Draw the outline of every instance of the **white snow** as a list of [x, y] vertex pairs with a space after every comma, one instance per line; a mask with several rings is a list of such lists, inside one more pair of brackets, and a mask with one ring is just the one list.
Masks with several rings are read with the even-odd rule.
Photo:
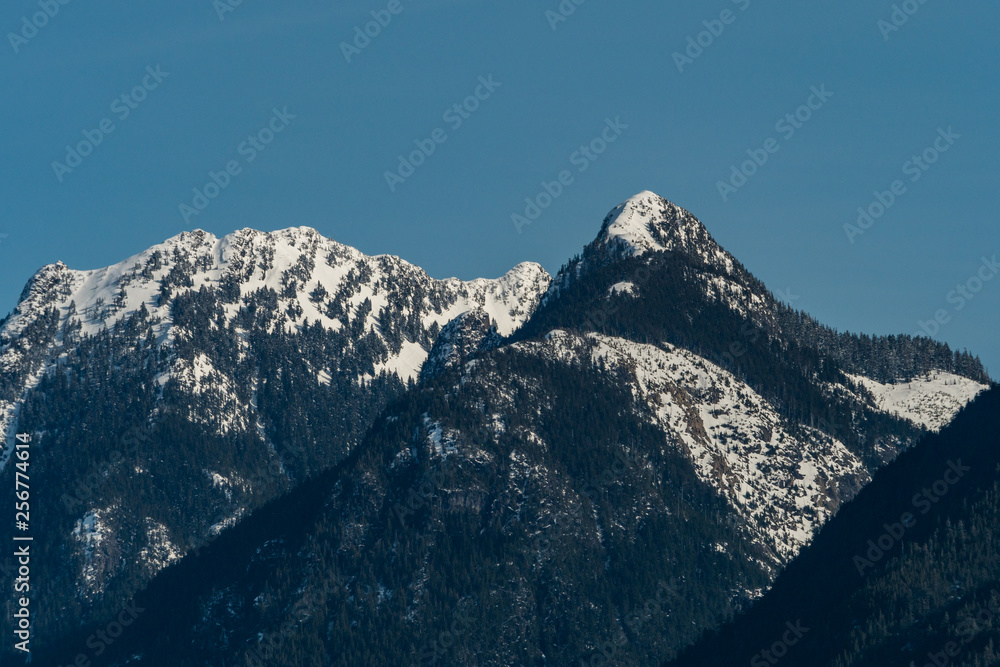
[[457, 432], [452, 429], [445, 430], [440, 422], [431, 419], [426, 412], [423, 416], [424, 425], [427, 432], [427, 439], [433, 454], [437, 456], [445, 458], [449, 455], [457, 452], [456, 442]]
[[183, 554], [169, 539], [169, 532], [165, 525], [148, 517], [145, 519], [147, 544], [139, 551], [139, 559], [145, 564], [149, 576], [154, 575], [161, 570], [182, 558]]
[[637, 295], [638, 289], [634, 282], [627, 281], [624, 281], [613, 284], [609, 289], [609, 294], [615, 295], [624, 293], [633, 296]]
[[419, 343], [404, 341], [399, 354], [389, 358], [386, 362], [375, 365], [375, 372], [377, 376], [383, 370], [389, 374], [395, 374], [404, 381], [410, 379], [416, 380], [419, 375], [420, 369], [429, 354]]
[[896, 415], [930, 431], [938, 431], [953, 420], [961, 409], [989, 387], [964, 377], [944, 372], [936, 371], [907, 382], [884, 384], [859, 375], [847, 375], [851, 380], [861, 385], [875, 396], [875, 405], [879, 410]]
[[236, 524], [245, 513], [245, 509], [241, 508], [232, 516], [228, 517], [217, 523], [209, 527], [208, 532], [211, 535], [218, 535], [224, 530]]
[[[576, 335], [560, 329], [547, 333], [544, 342], [523, 342], [513, 346], [572, 362], [590, 348], [590, 362], [628, 370], [633, 379], [631, 387], [637, 405], [664, 433], [665, 445], [678, 444], [692, 462], [699, 477], [722, 494], [752, 525], [759, 527], [761, 541], [772, 549], [779, 561], [787, 561], [811, 540], [813, 534], [837, 509], [839, 482], [867, 483], [870, 477], [864, 465], [841, 441], [817, 429], [801, 426], [806, 437], [792, 436], [794, 430], [772, 405], [726, 370], [686, 350], [666, 344], [650, 345], [598, 334]], [[897, 413], [918, 424], [937, 429], [987, 386], [950, 374], [937, 372], [909, 383], [882, 385], [866, 378], [851, 377], [876, 394], [876, 409]]]
[[82, 518], [76, 521], [72, 534], [79, 545], [82, 553], [83, 559], [82, 569], [80, 578], [81, 582], [88, 594], [99, 594], [103, 589], [103, 583], [99, 576], [103, 568], [99, 554], [101, 547], [108, 537], [108, 529], [102, 518], [106, 511], [95, 509], [85, 514]]
[[0, 474], [4, 471], [16, 448], [17, 426], [27, 393], [38, 385], [44, 373], [44, 367], [37, 370], [33, 375], [28, 378], [18, 400], [11, 402], [0, 401], [0, 443], [3, 447], [0, 457]]

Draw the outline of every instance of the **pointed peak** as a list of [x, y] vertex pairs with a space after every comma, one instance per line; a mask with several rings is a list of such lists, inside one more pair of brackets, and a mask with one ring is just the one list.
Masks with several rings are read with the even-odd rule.
[[721, 275], [731, 275], [738, 265], [735, 259], [718, 245], [701, 222], [690, 212], [651, 191], [645, 190], [629, 198], [611, 210], [605, 218], [596, 239], [584, 249], [583, 255], [563, 267], [552, 283], [542, 303], [548, 303], [576, 280], [583, 272], [626, 257], [636, 257], [650, 253], [679, 253], [697, 259]]
[[700, 257], [704, 261], [726, 272], [733, 268], [733, 259], [715, 241], [705, 227], [695, 216], [685, 209], [650, 191], [642, 191], [616, 206], [605, 218], [599, 234], [592, 246], [620, 251], [629, 256], [636, 256], [651, 252], [679, 252]]
[[29, 287], [32, 282], [38, 282], [56, 279], [60, 277], [80, 272], [70, 269], [61, 259], [55, 262], [45, 265], [36, 271], [34, 275], [29, 280]]
[[629, 255], [638, 255], [651, 251], [673, 250], [676, 245], [691, 236], [706, 234], [703, 226], [692, 214], [651, 191], [643, 191], [626, 200], [611, 210], [605, 218], [597, 241], [597, 245], [617, 245]]

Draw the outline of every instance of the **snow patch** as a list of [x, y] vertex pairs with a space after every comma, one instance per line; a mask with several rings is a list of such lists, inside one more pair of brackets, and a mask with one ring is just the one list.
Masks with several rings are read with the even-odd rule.
[[874, 396], [877, 409], [901, 417], [920, 427], [936, 432], [952, 421], [959, 411], [989, 387], [967, 378], [945, 372], [935, 371], [910, 381], [886, 384], [858, 375], [847, 375], [851, 380], [867, 389]]
[[638, 291], [637, 287], [634, 283], [626, 281], [619, 282], [611, 286], [608, 291], [609, 295], [627, 294], [634, 297]]

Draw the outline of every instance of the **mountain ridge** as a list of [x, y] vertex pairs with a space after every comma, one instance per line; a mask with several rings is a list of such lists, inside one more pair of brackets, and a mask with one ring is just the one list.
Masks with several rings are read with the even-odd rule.
[[[378, 536], [388, 534], [445, 561], [463, 548], [438, 531], [445, 525], [469, 536], [486, 525], [498, 544], [514, 539], [516, 577], [538, 607], [514, 605], [528, 620], [538, 613], [576, 614], [588, 605], [612, 611], [639, 602], [643, 590], [625, 586], [626, 599], [614, 593], [615, 578], [653, 556], [652, 543], [692, 578], [704, 558], [726, 575], [730, 587], [695, 616], [709, 628], [755, 598], [835, 510], [868, 482], [870, 475], [985, 388], [976, 360], [929, 341], [840, 335], [779, 304], [765, 286], [720, 247], [694, 215], [646, 191], [613, 208], [593, 241], [552, 279], [538, 264], [522, 263], [497, 280], [437, 280], [393, 255], [368, 256], [302, 227], [268, 233], [245, 229], [222, 238], [188, 231], [112, 267], [75, 273], [60, 263], [47, 266], [30, 281], [24, 308], [0, 327], [0, 394], [7, 420], [39, 436], [43, 481], [53, 489], [72, 484], [127, 429], [142, 425], [151, 435], [97, 494], [72, 503], [79, 508], [55, 518], [61, 555], [46, 554], [40, 566], [79, 625], [98, 620], [205, 539], [240, 528], [241, 518], [331, 468], [346, 471], [324, 488], [332, 500], [307, 541], [368, 587], [408, 581], [388, 590], [404, 597], [421, 591], [419, 568], [393, 569], [393, 547]], [[592, 635], [529, 633], [527, 649], [507, 642], [508, 655], [534, 655], [556, 641], [560, 660], [590, 655], [595, 645], [631, 631], [586, 613]], [[459, 474], [441, 493], [445, 506], [419, 507], [420, 521], [382, 527], [406, 498], [421, 500], [423, 480]], [[646, 661], [693, 635], [670, 621], [632, 656]], [[556, 552], [537, 552], [537, 536], [568, 520], [583, 549], [563, 538]], [[691, 543], [680, 515], [699, 522], [712, 542], [708, 555]], [[602, 582], [596, 594], [564, 564], [581, 559]], [[277, 547], [274, 562], [299, 577], [299, 555]], [[654, 524], [686, 546], [676, 553], [649, 532]], [[381, 555], [379, 577], [363, 565], [361, 546]], [[346, 599], [342, 618], [368, 623], [368, 613]], [[627, 471], [602, 482], [603, 466], [625, 460]], [[43, 625], [56, 635], [67, 631], [64, 618], [43, 618]], [[179, 483], [190, 489], [185, 503], [166, 502]], [[246, 629], [213, 616], [211, 622], [238, 634]], [[335, 499], [345, 485], [357, 490], [357, 499]], [[545, 592], [561, 579], [568, 599]], [[452, 593], [434, 588], [431, 609]], [[420, 611], [416, 624], [433, 624], [431, 612]], [[243, 612], [266, 626], [251, 604]], [[124, 567], [122, 554], [141, 559]], [[95, 414], [79, 411], [85, 399]]]

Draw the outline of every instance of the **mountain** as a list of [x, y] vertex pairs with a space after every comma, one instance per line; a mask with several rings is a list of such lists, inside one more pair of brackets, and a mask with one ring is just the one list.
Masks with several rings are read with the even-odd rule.
[[747, 664], [802, 666], [934, 666], [981, 667], [1000, 663], [1000, 556], [1000, 389], [994, 388], [965, 409], [949, 427], [925, 440], [875, 475], [873, 482], [826, 525], [814, 541], [779, 577], [771, 591], [746, 614], [717, 632], [711, 632], [670, 666], [675, 667]]
[[[502, 307], [441, 306], [443, 329], [407, 340], [435, 341], [416, 382], [403, 392], [400, 380], [365, 406], [353, 443], [319, 459], [310, 470], [326, 469], [161, 571], [135, 600], [146, 612], [100, 659], [107, 664], [235, 665], [370, 664], [659, 664], [756, 601], [827, 520], [869, 483], [873, 474], [948, 421], [991, 382], [977, 359], [927, 339], [842, 334], [783, 304], [717, 243], [694, 215], [646, 191], [611, 210], [593, 241], [549, 283], [538, 270], [521, 269], [487, 294], [514, 294], [513, 284], [532, 288]], [[317, 290], [288, 267], [262, 298], [239, 291], [239, 303], [171, 296], [172, 326], [199, 333], [222, 321], [214, 345], [234, 348], [233, 385], [259, 389], [232, 403], [262, 415], [246, 437], [310, 452], [331, 446], [314, 435], [339, 423], [344, 406], [316, 393], [335, 353], [312, 354], [317, 325], [277, 334], [308, 311], [302, 299], [286, 300], [278, 291], [294, 281], [293, 295]], [[380, 347], [357, 337], [379, 335], [353, 315], [333, 334], [350, 387], [387, 357], [354, 357]], [[77, 631], [67, 625], [50, 646], [59, 659], [70, 661], [128, 598], [104, 589], [105, 613]], [[167, 413], [168, 430], [154, 446], [174, 450], [205, 400], [200, 393]], [[253, 280], [258, 270], [243, 268], [240, 280]], [[403, 287], [390, 297], [412, 303]], [[220, 276], [219, 293], [236, 295]]]
[[[294, 447], [321, 473], [259, 509], [162, 571], [135, 600], [145, 611], [126, 636], [100, 657], [108, 664], [578, 664], [658, 664], [758, 599], [825, 522], [882, 468], [988, 387], [989, 379], [976, 358], [922, 338], [843, 335], [782, 304], [715, 241], [694, 215], [647, 191], [611, 210], [595, 239], [552, 280], [525, 264], [497, 283], [480, 283], [475, 299], [452, 291], [444, 301], [413, 299], [414, 288], [386, 286], [380, 257], [365, 259], [347, 288], [326, 289], [322, 305], [348, 291], [356, 312], [338, 323], [294, 324], [325, 313], [312, 302], [314, 266], [282, 245], [278, 260], [229, 261], [206, 297], [178, 278], [186, 292], [168, 293], [155, 307], [170, 303], [172, 346], [196, 340], [182, 358], [235, 359], [229, 379], [245, 392], [224, 415], [253, 410], [254, 419], [211, 422], [221, 437], [250, 421], [244, 440], [258, 442], [256, 451], [229, 439], [245, 466]], [[206, 416], [204, 392], [176, 391], [152, 451], [176, 451], [187, 426]], [[328, 454], [330, 441], [316, 436], [341, 423], [344, 403], [333, 406], [315, 392], [334, 384], [344, 396], [349, 386], [377, 392], [344, 436], [358, 438]], [[88, 624], [77, 632], [67, 624], [50, 646], [59, 659], [71, 660], [128, 596], [105, 588]], [[427, 346], [418, 382], [403, 391], [401, 375], [375, 374], [396, 347], [393, 330]], [[377, 327], [363, 297], [399, 308]], [[58, 386], [33, 387], [51, 405]], [[424, 335], [404, 305], [417, 302]], [[332, 245], [326, 255], [338, 257], [351, 251]], [[205, 475], [222, 492], [234, 486]], [[246, 501], [233, 496], [230, 516]], [[93, 533], [85, 516], [77, 533]]]
[[[0, 422], [7, 442], [0, 459], [0, 477], [13, 480], [14, 435], [32, 433], [33, 521], [46, 538], [35, 543], [36, 592], [48, 602], [33, 617], [38, 637], [51, 636], [115, 610], [161, 570], [255, 509], [345, 458], [386, 405], [414, 382], [442, 327], [469, 309], [489, 314], [500, 333], [510, 333], [533, 311], [552, 279], [539, 265], [524, 263], [497, 280], [437, 280], [395, 256], [370, 257], [304, 227], [270, 233], [242, 230], [220, 239], [201, 231], [182, 234], [118, 264], [97, 271], [74, 271], [60, 262], [43, 268], [29, 281], [16, 308], [0, 327]], [[4, 523], [0, 536], [8, 540], [13, 527]]]

